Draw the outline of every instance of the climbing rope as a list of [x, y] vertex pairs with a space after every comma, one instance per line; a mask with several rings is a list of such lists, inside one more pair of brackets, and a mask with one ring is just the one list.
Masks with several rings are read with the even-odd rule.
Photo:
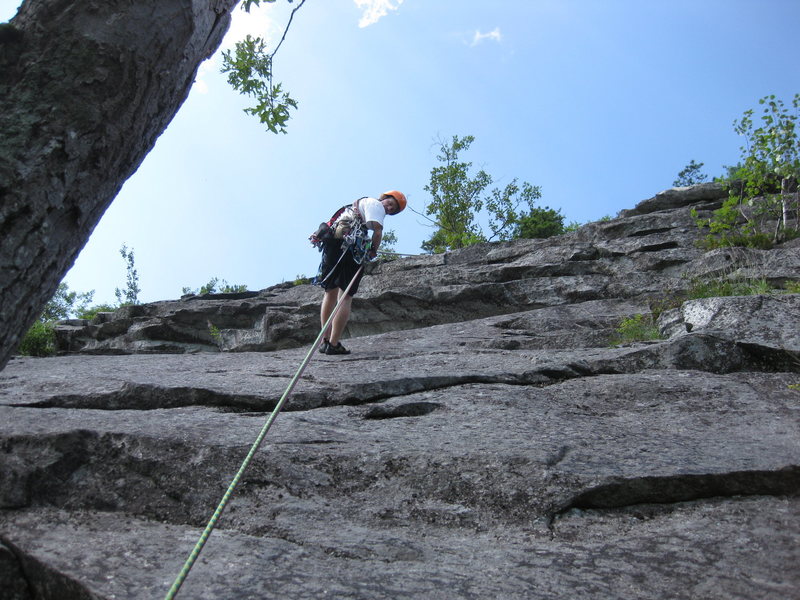
[[176, 595], [203, 548], [232, 495], [240, 480], [273, 423], [314, 354], [328, 328], [338, 312], [343, 300], [347, 295], [363, 268], [361, 265], [338, 301], [333, 311], [318, 335], [291, 381], [265, 423], [243, 462], [227, 489], [223, 497], [180, 572], [166, 595], [164, 600], [172, 600]]

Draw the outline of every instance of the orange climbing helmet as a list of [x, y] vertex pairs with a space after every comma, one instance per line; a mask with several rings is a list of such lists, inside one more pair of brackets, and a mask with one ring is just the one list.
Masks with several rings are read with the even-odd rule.
[[383, 193], [382, 197], [390, 196], [394, 198], [397, 202], [399, 208], [397, 212], [401, 212], [406, 207], [407, 203], [406, 198], [404, 194], [396, 190], [390, 190]]

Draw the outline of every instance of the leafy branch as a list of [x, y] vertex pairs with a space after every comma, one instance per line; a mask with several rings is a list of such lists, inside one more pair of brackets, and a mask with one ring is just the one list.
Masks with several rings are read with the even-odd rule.
[[[695, 209], [692, 213], [699, 227], [708, 227], [711, 235], [706, 239], [706, 246], [713, 247], [724, 245], [743, 245], [755, 247], [765, 247], [797, 236], [797, 223], [800, 218], [800, 198], [798, 194], [798, 181], [800, 177], [800, 139], [797, 132], [797, 122], [800, 117], [800, 94], [795, 94], [791, 108], [787, 108], [781, 100], [772, 95], [760, 99], [759, 103], [763, 108], [759, 125], [752, 110], [745, 111], [742, 118], [734, 121], [734, 130], [745, 139], [741, 149], [743, 161], [736, 168], [730, 168], [726, 183], [729, 189], [729, 197], [710, 219], [701, 218]], [[770, 235], [765, 229], [768, 225], [773, 228]]]
[[[245, 113], [255, 116], [273, 133], [286, 133], [286, 124], [290, 116], [290, 109], [297, 109], [297, 102], [283, 89], [281, 84], [273, 80], [273, 64], [275, 56], [285, 39], [295, 14], [304, 4], [306, 0], [300, 0], [299, 4], [292, 10], [280, 41], [272, 52], [268, 52], [266, 42], [263, 38], [247, 35], [245, 39], [237, 42], [234, 51], [222, 51], [223, 65], [220, 72], [227, 75], [228, 83], [241, 94], [255, 98], [255, 105], [244, 109]], [[251, 7], [260, 5], [261, 0], [243, 0], [242, 9], [249, 13]], [[263, 0], [271, 3], [277, 0]], [[290, 4], [294, 0], [287, 0]]]
[[139, 286], [139, 279], [138, 272], [135, 266], [134, 250], [131, 247], [130, 251], [124, 243], [119, 251], [123, 259], [126, 263], [126, 285], [125, 289], [115, 288], [115, 296], [120, 306], [139, 304], [138, 294], [142, 290]]

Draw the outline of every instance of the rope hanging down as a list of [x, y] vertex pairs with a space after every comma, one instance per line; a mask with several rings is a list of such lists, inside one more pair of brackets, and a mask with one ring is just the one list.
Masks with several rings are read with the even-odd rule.
[[361, 265], [338, 301], [333, 311], [283, 394], [265, 423], [238, 471], [231, 482], [218, 506], [167, 594], [164, 600], [173, 600], [198, 557], [232, 495], [240, 480], [273, 423], [314, 354], [324, 335], [340, 308], [342, 301], [346, 296], [363, 268]]

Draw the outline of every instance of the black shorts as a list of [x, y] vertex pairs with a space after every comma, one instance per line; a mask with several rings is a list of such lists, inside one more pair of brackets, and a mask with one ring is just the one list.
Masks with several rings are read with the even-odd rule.
[[[356, 263], [350, 250], [346, 250], [342, 256], [342, 240], [337, 239], [323, 241], [322, 259], [316, 280], [321, 287], [326, 290], [337, 288], [345, 290], [356, 275], [360, 265]], [[348, 295], [353, 296], [357, 291], [364, 271], [360, 271], [351, 288]]]

